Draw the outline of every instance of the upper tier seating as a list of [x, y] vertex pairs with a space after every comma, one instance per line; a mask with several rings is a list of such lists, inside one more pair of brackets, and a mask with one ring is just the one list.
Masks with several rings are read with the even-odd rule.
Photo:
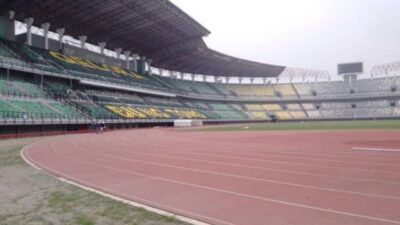
[[301, 104], [287, 104], [287, 109], [290, 110], [302, 110], [301, 106], [299, 105]]
[[396, 85], [394, 80], [390, 79], [382, 78], [377, 78], [375, 79], [359, 80], [354, 83], [353, 86], [355, 93], [362, 93], [381, 92], [389, 92], [391, 88], [391, 87]]
[[276, 104], [265, 104], [261, 105], [267, 110], [269, 111], [273, 111], [282, 110], [282, 107], [280, 105]]
[[249, 111], [259, 111], [264, 112], [265, 110], [262, 105], [256, 104], [247, 104], [246, 106]]
[[177, 90], [185, 92], [201, 94], [206, 95], [220, 95], [220, 93], [213, 88], [210, 84], [204, 82], [192, 81], [162, 77], [157, 77], [171, 86], [176, 88]]
[[250, 86], [251, 85], [245, 85], [235, 84], [231, 84], [233, 85], [229, 85], [228, 88], [231, 92], [235, 93], [237, 96], [246, 97], [252, 97], [256, 96], [256, 94]]
[[311, 96], [312, 94], [312, 89], [310, 85], [305, 83], [306, 84], [294, 84], [294, 86], [300, 96]]
[[331, 95], [329, 96], [336, 95], [345, 95], [350, 93], [350, 85], [342, 81], [334, 81], [330, 82], [325, 82], [313, 83], [309, 85], [313, 88], [311, 89], [314, 90], [318, 96]]
[[288, 84], [279, 84], [274, 86], [276, 91], [280, 93], [282, 97], [290, 97], [297, 96], [296, 92], [293, 88], [292, 85]]
[[316, 107], [312, 104], [308, 103], [303, 103], [302, 105], [305, 110], [314, 110], [315, 108]]
[[255, 96], [264, 97], [275, 97], [275, 91], [272, 85], [253, 85], [251, 86], [252, 92], [253, 92], [257, 95]]

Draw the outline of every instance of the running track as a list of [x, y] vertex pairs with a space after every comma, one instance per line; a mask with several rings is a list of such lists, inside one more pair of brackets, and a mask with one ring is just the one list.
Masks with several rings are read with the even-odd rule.
[[24, 156], [33, 164], [53, 174], [75, 182], [116, 196], [211, 224], [231, 224], [254, 225], [261, 224], [284, 225], [345, 225], [379, 225], [400, 224], [400, 152], [358, 151], [352, 147], [400, 149], [400, 131], [364, 131], [250, 132], [183, 132], [172, 129], [144, 129], [136, 130], [111, 132], [101, 135], [91, 134], [56, 137], [32, 145], [25, 149]]

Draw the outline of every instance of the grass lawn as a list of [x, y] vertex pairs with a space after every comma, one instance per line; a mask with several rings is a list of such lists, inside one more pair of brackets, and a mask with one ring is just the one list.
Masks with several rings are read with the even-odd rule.
[[171, 217], [162, 216], [145, 210], [141, 208], [132, 207], [125, 204], [79, 188], [62, 182], [46, 174], [31, 167], [24, 162], [20, 156], [20, 150], [26, 145], [38, 139], [16, 139], [14, 140], [0, 140], [0, 188], [1, 192], [0, 205], [0, 225], [61, 225], [65, 224], [72, 225], [159, 225], [186, 224]]
[[246, 130], [253, 131], [262, 131], [285, 130], [321, 130], [344, 129], [400, 129], [400, 120], [373, 120], [369, 121], [340, 121], [308, 122], [291, 122], [271, 123], [249, 124], [219, 126], [204, 127], [199, 129], [193, 129], [199, 131], [242, 131]]

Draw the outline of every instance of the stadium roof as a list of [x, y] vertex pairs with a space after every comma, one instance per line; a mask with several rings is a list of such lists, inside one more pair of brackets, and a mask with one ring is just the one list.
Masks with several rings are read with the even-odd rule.
[[180, 72], [220, 76], [272, 77], [276, 77], [283, 71], [284, 67], [248, 61], [223, 54], [208, 48], [202, 38], [210, 34], [208, 30], [168, 0], [28, 0], [0, 0], [0, 13], [3, 14], [10, 10], [16, 11], [16, 19], [22, 21], [26, 18], [34, 17], [34, 25], [39, 26], [43, 23], [51, 23], [51, 31], [60, 28], [66, 28], [66, 34], [75, 37], [86, 35], [90, 43], [106, 42], [108, 49], [122, 48], [152, 59], [152, 65], [161, 68]]

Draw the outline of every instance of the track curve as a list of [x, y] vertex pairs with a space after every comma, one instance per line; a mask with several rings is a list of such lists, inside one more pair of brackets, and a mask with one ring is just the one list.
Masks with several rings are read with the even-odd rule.
[[378, 147], [383, 148], [400, 149], [400, 131], [315, 131], [289, 132], [285, 131], [273, 132], [183, 132], [172, 129], [145, 129], [136, 130], [109, 132], [102, 135], [90, 134], [56, 137], [37, 143], [26, 148], [23, 154], [29, 162], [55, 175], [80, 184], [112, 195], [211, 224], [282, 224], [315, 225], [344, 224], [361, 225], [400, 224], [400, 153], [392, 152], [380, 152], [354, 151], [355, 144], [368, 148]]

